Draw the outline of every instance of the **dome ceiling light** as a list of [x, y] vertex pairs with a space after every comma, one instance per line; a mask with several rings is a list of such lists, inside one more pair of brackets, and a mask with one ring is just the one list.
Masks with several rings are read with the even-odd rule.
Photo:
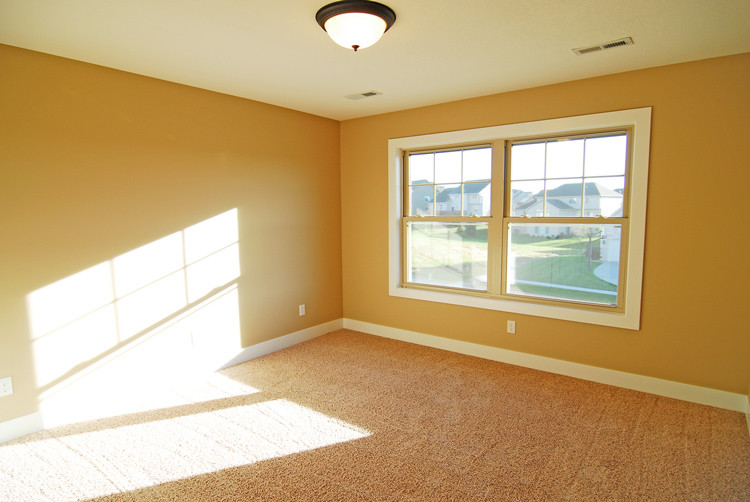
[[329, 4], [319, 9], [316, 15], [316, 21], [328, 34], [334, 42], [346, 48], [352, 48], [355, 52], [359, 49], [368, 47], [376, 43], [384, 33], [395, 23], [396, 17], [394, 11], [385, 5], [373, 1], [363, 0], [344, 0]]

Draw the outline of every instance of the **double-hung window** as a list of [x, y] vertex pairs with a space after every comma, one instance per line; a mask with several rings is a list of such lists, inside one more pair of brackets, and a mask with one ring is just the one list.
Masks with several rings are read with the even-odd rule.
[[650, 120], [650, 108], [391, 140], [389, 144], [391, 159], [390, 295], [637, 329], [639, 325]]
[[488, 145], [427, 152], [409, 152], [406, 158], [408, 181], [406, 187], [403, 226], [404, 232], [404, 275], [406, 283], [480, 291], [487, 291], [489, 223], [491, 214], [492, 168], [492, 148]]
[[580, 306], [622, 308], [624, 281], [620, 281], [622, 244], [627, 228], [627, 208], [628, 150], [632, 140], [627, 130], [531, 140], [507, 142], [507, 203], [504, 207], [503, 232], [507, 237], [504, 249], [505, 256], [502, 294], [575, 303]]

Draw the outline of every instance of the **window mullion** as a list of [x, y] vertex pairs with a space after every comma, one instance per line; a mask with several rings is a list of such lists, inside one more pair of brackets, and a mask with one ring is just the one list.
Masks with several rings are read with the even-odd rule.
[[[502, 272], [500, 288], [498, 291], [498, 295], [504, 295], [507, 290], [507, 283], [508, 279], [507, 275], [509, 254], [505, 242], [501, 250], [501, 257], [503, 265]], [[508, 239], [509, 237], [508, 229], [509, 221], [508, 217], [503, 217], [501, 221], [500, 231], [502, 236]]]
[[490, 212], [491, 218], [488, 229], [488, 278], [487, 291], [493, 295], [499, 295], [501, 286], [503, 265], [502, 256], [503, 245], [502, 218], [504, 213], [506, 189], [504, 181], [505, 161], [506, 154], [505, 149], [505, 141], [499, 140], [492, 143], [492, 167]]
[[407, 237], [407, 222], [404, 216], [401, 223], [401, 279], [401, 286], [409, 282], [409, 271], [410, 267], [409, 260], [409, 243]]

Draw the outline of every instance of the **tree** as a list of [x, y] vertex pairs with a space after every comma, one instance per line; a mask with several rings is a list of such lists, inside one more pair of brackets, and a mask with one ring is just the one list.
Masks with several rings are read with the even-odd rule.
[[601, 240], [602, 228], [598, 227], [585, 226], [581, 228], [575, 233], [580, 237], [587, 239], [587, 245], [584, 254], [587, 258], [587, 262], [588, 270], [591, 270], [594, 247], [594, 241]]

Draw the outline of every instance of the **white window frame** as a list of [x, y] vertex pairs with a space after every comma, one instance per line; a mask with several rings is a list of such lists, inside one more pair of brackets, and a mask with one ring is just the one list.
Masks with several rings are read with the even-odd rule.
[[[389, 261], [389, 296], [465, 306], [636, 330], [640, 329], [641, 298], [645, 239], [646, 209], [650, 143], [651, 107], [641, 108], [457, 131], [390, 139], [388, 145], [389, 224], [388, 229]], [[535, 137], [616, 128], [633, 128], [632, 163], [630, 167], [629, 214], [629, 235], [626, 251], [627, 262], [624, 312], [611, 312], [580, 309], [573, 306], [555, 306], [507, 299], [480, 297], [448, 291], [437, 291], [402, 287], [402, 276], [401, 220], [403, 212], [403, 154], [405, 150], [424, 149], [453, 144], [474, 143], [509, 138]], [[503, 215], [492, 215], [499, 219]]]

